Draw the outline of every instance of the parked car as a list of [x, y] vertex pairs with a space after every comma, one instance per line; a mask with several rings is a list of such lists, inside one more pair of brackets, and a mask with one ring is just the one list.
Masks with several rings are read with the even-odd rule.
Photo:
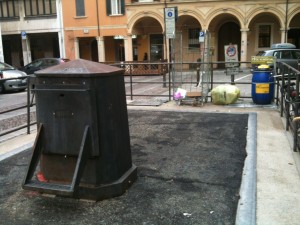
[[10, 65], [5, 63], [0, 62], [0, 93], [2, 93], [6, 91], [24, 91], [27, 87], [27, 75], [25, 72], [17, 70], [17, 69]]
[[273, 44], [269, 50], [261, 51], [256, 55], [261, 56], [271, 56], [276, 57], [276, 62], [283, 62], [298, 70], [299, 70], [300, 54], [300, 49], [297, 49], [295, 45], [288, 43], [280, 43], [278, 44]]
[[30, 75], [37, 71], [43, 69], [56, 65], [70, 61], [69, 59], [59, 58], [42, 58], [33, 61], [25, 66], [19, 69]]

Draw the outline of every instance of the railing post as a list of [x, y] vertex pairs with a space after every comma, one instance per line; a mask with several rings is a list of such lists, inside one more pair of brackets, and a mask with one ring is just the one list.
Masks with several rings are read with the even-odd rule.
[[129, 70], [130, 72], [130, 99], [133, 100], [133, 92], [132, 77], [132, 64], [129, 64], [130, 68]]
[[28, 76], [27, 79], [27, 134], [30, 134], [30, 76]]
[[168, 76], [169, 82], [168, 80], [169, 88], [169, 101], [173, 100], [171, 98], [172, 95], [171, 90], [171, 74], [170, 67], [170, 63], [168, 63]]
[[161, 64], [161, 69], [163, 77], [163, 87], [166, 87], [166, 70], [167, 72], [166, 68], [166, 64], [164, 63], [165, 64]]

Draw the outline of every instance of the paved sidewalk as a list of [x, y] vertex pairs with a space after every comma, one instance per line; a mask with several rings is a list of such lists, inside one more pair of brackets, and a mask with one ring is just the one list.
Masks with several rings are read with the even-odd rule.
[[[194, 107], [187, 105], [178, 106], [173, 102], [156, 107], [150, 107], [130, 106], [131, 109], [178, 111], [201, 112], [246, 113], [253, 112], [257, 114], [257, 210], [256, 212], [258, 225], [295, 225], [300, 224], [300, 215], [298, 212], [300, 208], [300, 178], [299, 174], [300, 162], [300, 153], [292, 151], [292, 137], [290, 131], [285, 131], [284, 120], [281, 118], [278, 110], [274, 108], [249, 107], [245, 106], [240, 107], [222, 106], [218, 106], [207, 104], [201, 107]], [[0, 143], [0, 161], [10, 155], [32, 146], [35, 136], [35, 132], [30, 135], [22, 135], [4, 142]]]

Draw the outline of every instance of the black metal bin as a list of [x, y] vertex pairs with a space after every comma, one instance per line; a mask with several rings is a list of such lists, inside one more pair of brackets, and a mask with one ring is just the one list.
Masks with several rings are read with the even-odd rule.
[[31, 87], [36, 96], [36, 108], [38, 132], [33, 149], [32, 158], [22, 188], [58, 195], [97, 200], [121, 195], [137, 177], [137, 167], [132, 164], [124, 79], [123, 70], [118, 68], [85, 60], [79, 59], [36, 72]]

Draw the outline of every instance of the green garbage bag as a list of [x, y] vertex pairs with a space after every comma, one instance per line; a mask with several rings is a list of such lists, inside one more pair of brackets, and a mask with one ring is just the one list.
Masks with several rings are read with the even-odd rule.
[[227, 84], [226, 85], [222, 85], [218, 86], [217, 87], [212, 89], [211, 93], [212, 99], [213, 104], [222, 105], [232, 104], [236, 102], [240, 95], [240, 91], [235, 85], [231, 85]]

